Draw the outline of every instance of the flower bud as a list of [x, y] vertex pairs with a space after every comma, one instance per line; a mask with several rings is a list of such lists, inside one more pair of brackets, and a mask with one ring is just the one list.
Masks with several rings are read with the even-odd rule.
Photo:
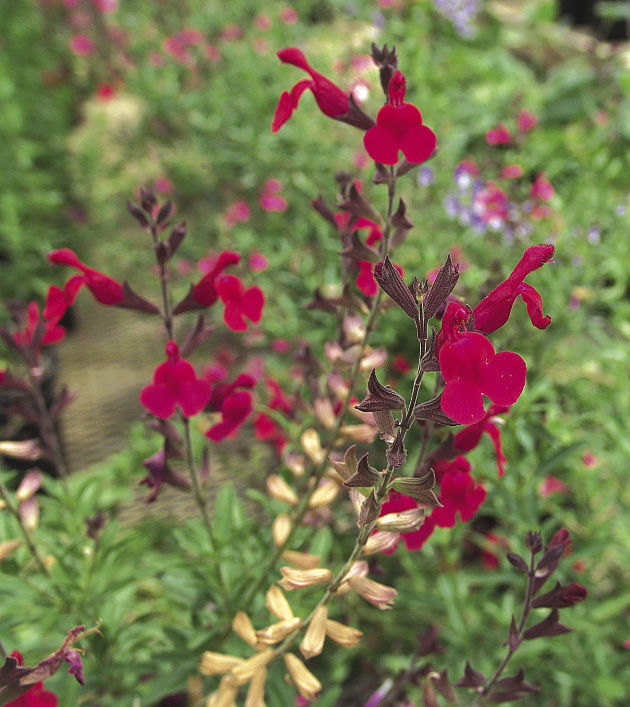
[[301, 437], [301, 441], [302, 447], [309, 458], [316, 464], [318, 464], [322, 462], [324, 458], [324, 454], [318, 433], [312, 428], [305, 430]]
[[306, 667], [303, 662], [292, 653], [287, 653], [284, 657], [285, 664], [295, 685], [302, 696], [309, 700], [313, 700], [322, 689], [321, 683], [317, 679]]
[[304, 473], [305, 465], [305, 461], [303, 456], [295, 453], [289, 453], [286, 457], [286, 464], [290, 471], [296, 476], [300, 476]]
[[361, 316], [353, 313], [346, 316], [342, 324], [344, 333], [349, 343], [353, 344], [357, 344], [361, 342], [365, 335], [365, 325]]
[[244, 662], [242, 658], [213, 652], [209, 651], [205, 651], [202, 655], [202, 659], [199, 668], [200, 673], [206, 676], [222, 674], [229, 672], [235, 667]]
[[318, 655], [322, 652], [326, 634], [326, 623], [328, 616], [328, 611], [326, 606], [319, 606], [316, 610], [300, 645], [300, 650], [306, 660], [314, 656]]
[[282, 567], [281, 571], [283, 579], [277, 583], [284, 589], [288, 591], [303, 588], [317, 584], [330, 581], [332, 577], [332, 572], [326, 568], [316, 568], [307, 570], [303, 570], [286, 567]]
[[329, 504], [335, 499], [339, 491], [339, 485], [333, 481], [328, 479], [321, 482], [319, 486], [314, 491], [308, 503], [308, 507], [312, 509], [320, 508]]
[[377, 428], [369, 424], [360, 424], [358, 425], [343, 425], [340, 429], [340, 433], [345, 439], [361, 443], [369, 443], [373, 440], [377, 433]]
[[265, 667], [274, 658], [274, 652], [272, 648], [267, 648], [248, 659], [234, 668], [230, 674], [238, 685], [244, 684], [250, 680], [261, 669]]
[[326, 622], [326, 633], [329, 638], [345, 648], [351, 648], [357, 645], [360, 641], [363, 635], [362, 631], [352, 627], [347, 626], [334, 620], [328, 619]]
[[318, 555], [288, 550], [282, 554], [283, 559], [300, 569], [312, 569], [317, 568], [320, 564], [320, 558]]
[[289, 516], [286, 514], [279, 514], [274, 520], [272, 528], [272, 533], [275, 546], [282, 546], [290, 534], [291, 526], [291, 522]]
[[367, 576], [369, 570], [367, 561], [362, 560], [354, 563], [353, 564], [345, 576], [343, 581], [339, 586], [335, 593], [336, 594], [342, 594], [352, 590], [348, 580], [353, 577], [363, 577]]
[[238, 690], [238, 685], [232, 677], [231, 675], [226, 675], [220, 682], [219, 690], [212, 694], [206, 703], [206, 707], [235, 707], [236, 703], [236, 698]]
[[408, 510], [395, 513], [390, 513], [380, 517], [376, 523], [376, 527], [380, 530], [384, 530], [392, 532], [407, 533], [418, 529], [424, 521], [425, 513], [423, 509], [419, 508], [414, 508]]
[[294, 617], [287, 619], [283, 619], [267, 627], [256, 632], [256, 635], [260, 644], [269, 645], [273, 645], [279, 642], [302, 625], [302, 620], [298, 617]]
[[264, 707], [264, 689], [267, 672], [266, 668], [263, 667], [256, 672], [252, 678], [244, 705], [244, 707]]
[[271, 613], [279, 619], [290, 619], [294, 616], [290, 606], [285, 596], [280, 588], [274, 584], [269, 589], [266, 594], [266, 606]]
[[368, 539], [362, 550], [362, 554], [369, 555], [385, 552], [392, 552], [397, 548], [400, 538], [399, 533], [383, 531], [379, 531], [371, 535]]
[[327, 398], [318, 398], [313, 402], [315, 413], [316, 415], [324, 427], [328, 429], [332, 429], [336, 422], [336, 416], [331, 401]]
[[387, 351], [382, 347], [373, 350], [366, 354], [361, 360], [359, 367], [360, 371], [364, 372], [384, 365], [387, 359]]
[[42, 475], [40, 471], [36, 469], [33, 469], [25, 475], [20, 483], [16, 493], [16, 498], [19, 504], [27, 500], [33, 496], [39, 488], [42, 482]]
[[347, 580], [351, 588], [367, 601], [382, 610], [390, 608], [397, 595], [397, 591], [393, 588], [387, 586], [365, 577], [353, 576]]
[[298, 499], [295, 493], [279, 475], [275, 474], [271, 474], [267, 479], [266, 484], [268, 493], [274, 498], [293, 506], [297, 504]]
[[255, 630], [249, 618], [245, 612], [239, 611], [234, 617], [232, 624], [232, 629], [246, 642], [253, 647], [257, 647], [257, 638]]
[[571, 607], [587, 598], [588, 593], [585, 587], [577, 583], [562, 586], [558, 581], [553, 590], [539, 596], [532, 601], [532, 608], [560, 608]]
[[23, 542], [19, 539], [13, 539], [0, 542], [0, 562], [1, 562], [12, 554]]
[[33, 496], [19, 505], [19, 512], [23, 525], [27, 530], [32, 531], [37, 528], [39, 517], [39, 506], [36, 498]]

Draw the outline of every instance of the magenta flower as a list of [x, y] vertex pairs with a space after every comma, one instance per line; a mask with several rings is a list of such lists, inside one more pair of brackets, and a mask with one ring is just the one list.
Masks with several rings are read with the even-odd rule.
[[[94, 297], [99, 303], [109, 306], [118, 304], [125, 299], [123, 285], [106, 275], [82, 263], [73, 251], [66, 248], [51, 251], [48, 256], [49, 261], [55, 265], [66, 265], [80, 270], [82, 275], [75, 276], [66, 283], [64, 290], [60, 291], [56, 287], [53, 293], [49, 292], [47, 307], [60, 306], [62, 300], [59, 292], [63, 292], [63, 298], [67, 302], [66, 307], [73, 303], [80, 288], [84, 285], [88, 287]], [[45, 318], [50, 317], [45, 312]]]
[[436, 148], [436, 136], [428, 127], [422, 124], [422, 115], [416, 106], [404, 102], [406, 87], [405, 77], [400, 71], [396, 71], [389, 82], [389, 102], [379, 110], [375, 126], [369, 129], [364, 136], [364, 147], [374, 161], [382, 164], [393, 165], [398, 162], [398, 154], [400, 150], [409, 163], [421, 163], [428, 159]]
[[277, 55], [281, 62], [290, 64], [302, 69], [309, 74], [312, 80], [300, 80], [290, 91], [284, 91], [279, 100], [272, 123], [272, 132], [277, 132], [291, 116], [293, 112], [298, 106], [301, 97], [305, 90], [310, 90], [313, 94], [320, 110], [326, 115], [332, 118], [338, 118], [349, 112], [349, 101], [348, 94], [327, 78], [311, 67], [302, 51], [293, 47], [278, 50]]
[[[456, 524], [458, 515], [462, 522], [467, 522], [473, 518], [486, 498], [487, 493], [482, 485], [477, 485], [470, 473], [470, 464], [464, 457], [460, 456], [450, 462], [439, 462], [436, 466], [436, 475], [440, 484], [440, 500], [444, 507], [436, 507], [417, 530], [401, 535], [406, 547], [410, 552], [419, 550], [437, 527], [450, 528]], [[409, 510], [418, 506], [416, 501], [396, 491], [392, 491], [388, 500], [381, 508], [381, 515]]]
[[148, 411], [159, 418], [166, 419], [173, 415], [177, 406], [181, 410], [183, 415], [188, 418], [197, 414], [203, 410], [209, 400], [211, 392], [211, 387], [209, 382], [196, 376], [193, 366], [184, 359], [180, 358], [179, 348], [173, 340], [169, 340], [165, 348], [167, 361], [159, 365], [154, 372], [153, 383], [143, 388], [140, 394], [140, 402]]
[[481, 421], [468, 426], [456, 433], [453, 439], [454, 445], [456, 450], [463, 453], [467, 452], [473, 449], [478, 445], [483, 433], [488, 434], [494, 446], [496, 457], [499, 477], [503, 476], [505, 472], [505, 467], [507, 460], [503, 453], [501, 439], [501, 432], [495, 423], [495, 416], [504, 413], [510, 409], [506, 406], [491, 405]]
[[233, 275], [221, 275], [216, 282], [216, 290], [225, 307], [224, 314], [224, 320], [228, 327], [234, 331], [244, 331], [248, 329], [247, 318], [253, 323], [258, 323], [261, 319], [264, 302], [264, 294], [260, 288], [253, 286], [246, 290], [239, 278]]
[[525, 302], [530, 319], [533, 325], [540, 329], [545, 329], [551, 321], [551, 317], [542, 314], [542, 299], [539, 293], [531, 286], [524, 282], [524, 278], [531, 272], [541, 267], [553, 257], [554, 246], [550, 244], [542, 244], [529, 247], [521, 258], [508, 278], [489, 293], [473, 310], [476, 330], [488, 334], [495, 331], [505, 324], [510, 315], [513, 304], [519, 295]]
[[554, 194], [554, 190], [553, 186], [545, 177], [545, 173], [539, 173], [531, 187], [530, 192], [530, 197], [544, 201], [548, 201], [552, 199]]
[[86, 56], [92, 54], [95, 48], [94, 42], [86, 35], [79, 34], [72, 36], [69, 42], [69, 47], [72, 53], [78, 56]]
[[493, 146], [498, 145], [507, 144], [511, 141], [512, 137], [504, 122], [499, 122], [494, 128], [487, 131], [486, 136], [486, 141], [488, 144]]
[[538, 124], [538, 118], [534, 114], [527, 110], [524, 109], [519, 112], [517, 119], [517, 124], [519, 131], [523, 132], [527, 132], [535, 128]]
[[450, 302], [442, 319], [442, 328], [438, 336], [440, 370], [445, 380], [445, 385], [441, 398], [441, 406], [444, 413], [459, 424], [471, 425], [482, 421], [486, 415], [483, 402], [484, 395], [497, 405], [510, 406], [518, 399], [524, 387], [526, 375], [526, 364], [518, 354], [511, 352], [496, 353], [491, 343], [482, 333], [459, 330], [468, 320], [468, 311], [461, 303]]
[[206, 437], [216, 442], [224, 439], [228, 437], [232, 437], [253, 410], [252, 398], [251, 394], [245, 391], [233, 392], [226, 396], [221, 407], [221, 414], [222, 418], [220, 422], [212, 426], [206, 433]]
[[[26, 319], [23, 329], [16, 331], [13, 335], [13, 339], [18, 346], [31, 346], [40, 322], [40, 308], [36, 301], [31, 301], [26, 310]], [[47, 319], [44, 316], [44, 332], [39, 343], [39, 347], [57, 343], [64, 339], [66, 332], [64, 328], [57, 323], [65, 311], [65, 309], [60, 316]]]

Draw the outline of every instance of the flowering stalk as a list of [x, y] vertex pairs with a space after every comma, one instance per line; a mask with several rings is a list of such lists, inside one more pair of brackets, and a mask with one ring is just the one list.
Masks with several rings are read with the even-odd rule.
[[[291, 542], [295, 532], [309, 508], [309, 502], [317, 487], [318, 482], [322, 479], [329, 465], [328, 458], [336, 443], [345, 415], [348, 411], [360, 369], [360, 364], [371, 333], [376, 322], [382, 297], [382, 291], [380, 287], [372, 302], [365, 325], [364, 333], [358, 349], [358, 353], [352, 367], [349, 377], [348, 389], [323, 453], [322, 460], [318, 465], [311, 476], [304, 476], [312, 480], [310, 489], [301, 489], [298, 495], [300, 499], [291, 516], [291, 527], [285, 540], [280, 544], [275, 549], [256, 582], [252, 584], [240, 603], [240, 608], [246, 611], [254, 598], [266, 582], [268, 573], [275, 565]], [[382, 258], [387, 254], [392, 228], [392, 220], [396, 191], [396, 172], [392, 166], [388, 171], [388, 193], [385, 225], [380, 254]], [[219, 646], [231, 632], [228, 628], [219, 641]]]

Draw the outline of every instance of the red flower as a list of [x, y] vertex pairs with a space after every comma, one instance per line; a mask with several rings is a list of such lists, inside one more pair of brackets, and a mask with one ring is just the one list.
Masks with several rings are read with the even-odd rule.
[[[68, 303], [66, 307], [73, 303], [78, 291], [85, 284], [98, 302], [107, 306], [119, 304], [124, 298], [123, 286], [108, 276], [82, 263], [73, 251], [67, 248], [63, 248], [49, 252], [48, 259], [53, 265], [61, 264], [76, 268], [81, 271], [82, 275], [73, 277], [67, 282], [63, 292], [64, 298]], [[58, 305], [60, 299], [59, 290], [55, 299]]]
[[554, 194], [554, 189], [552, 184], [546, 180], [544, 172], [537, 175], [536, 179], [532, 185], [530, 191], [530, 196], [544, 201], [548, 201], [552, 199]]
[[503, 122], [499, 122], [493, 129], [487, 131], [486, 136], [486, 142], [490, 145], [496, 145], [507, 144], [512, 140], [511, 135], [505, 124]]
[[169, 418], [175, 411], [177, 405], [185, 417], [191, 417], [204, 409], [210, 397], [211, 389], [210, 384], [206, 380], [198, 378], [192, 365], [184, 359], [180, 358], [178, 346], [173, 340], [169, 340], [165, 349], [167, 361], [159, 365], [154, 372], [153, 383], [143, 388], [140, 394], [140, 402], [151, 413], [160, 418], [165, 419]]
[[[254, 378], [247, 374], [239, 374], [232, 383], [221, 383], [213, 387], [208, 404], [210, 410], [221, 412], [222, 418], [220, 422], [214, 425], [206, 432], [206, 436], [213, 441], [220, 441], [233, 435], [251, 412], [253, 408], [251, 394], [245, 391], [237, 391], [236, 388], [253, 388], [256, 382]], [[216, 380], [216, 376], [212, 376], [211, 380]]]
[[517, 119], [517, 123], [519, 131], [523, 132], [527, 132], [531, 130], [537, 126], [538, 122], [538, 118], [534, 114], [529, 111], [524, 109], [519, 112]]
[[505, 465], [507, 461], [502, 451], [501, 436], [500, 430], [493, 421], [494, 417], [509, 410], [508, 406], [491, 405], [482, 420], [474, 424], [468, 426], [458, 432], [453, 439], [455, 447], [458, 451], [465, 453], [475, 448], [478, 444], [483, 433], [486, 432], [491, 439], [495, 449], [499, 477], [503, 476], [505, 472]]
[[541, 483], [538, 490], [540, 496], [544, 498], [558, 492], [565, 493], [569, 491], [569, 487], [563, 482], [551, 474], [547, 474]]
[[[40, 311], [38, 303], [34, 301], [29, 303], [26, 312], [26, 321], [23, 329], [18, 331], [13, 334], [14, 341], [20, 346], [30, 346], [33, 342], [33, 337], [40, 321]], [[41, 346], [54, 344], [60, 342], [65, 336], [66, 332], [64, 328], [58, 325], [60, 317], [56, 317], [45, 321], [44, 326], [44, 333], [39, 345]]]
[[405, 77], [400, 71], [396, 71], [389, 82], [389, 102], [379, 110], [375, 126], [369, 129], [364, 136], [364, 147], [374, 162], [390, 165], [398, 163], [398, 154], [400, 150], [409, 163], [421, 163], [428, 159], [436, 148], [436, 136], [428, 127], [422, 124], [422, 115], [416, 106], [404, 102], [406, 86]]
[[486, 415], [483, 404], [483, 394], [499, 406], [510, 406], [518, 399], [524, 387], [526, 374], [526, 365], [518, 354], [511, 352], [496, 353], [490, 341], [480, 333], [459, 330], [468, 319], [468, 310], [460, 303], [450, 302], [442, 319], [442, 326], [438, 339], [440, 370], [446, 382], [441, 398], [441, 406], [444, 413], [459, 424], [471, 425], [482, 421]]
[[320, 109], [324, 114], [332, 118], [337, 118], [347, 113], [349, 109], [349, 101], [348, 94], [327, 78], [311, 67], [302, 51], [296, 48], [286, 48], [276, 52], [281, 62], [291, 64], [306, 71], [310, 76], [312, 80], [303, 80], [294, 85], [290, 92], [284, 91], [279, 100], [272, 123], [272, 132], [277, 132], [291, 116], [293, 112], [298, 106], [301, 97], [305, 90], [311, 90]]
[[[459, 456], [451, 462], [439, 462], [439, 466], [440, 500], [443, 506], [434, 509], [431, 514], [417, 530], [401, 535], [408, 550], [413, 551], [419, 550], [434, 531], [435, 527], [454, 527], [458, 514], [462, 522], [467, 522], [476, 514], [486, 497], [486, 492], [482, 485], [476, 485], [474, 480], [470, 474], [470, 463], [463, 457]], [[402, 511], [417, 507], [417, 503], [412, 499], [396, 491], [391, 491], [389, 500], [382, 506], [381, 515]]]
[[505, 324], [509, 317], [513, 303], [519, 295], [526, 304], [528, 313], [532, 324], [539, 329], [544, 329], [550, 324], [551, 316], [543, 316], [542, 309], [542, 299], [539, 293], [531, 286], [523, 282], [525, 277], [531, 272], [541, 267], [553, 257], [554, 246], [549, 244], [542, 244], [529, 247], [521, 258], [508, 278], [489, 293], [474, 309], [475, 329], [487, 334], [495, 331]]
[[[33, 687], [12, 701], [7, 703], [5, 707], [57, 707], [58, 703], [58, 699], [55, 694], [44, 689], [43, 682], [40, 682], [33, 685]], [[16, 659], [19, 665], [23, 665], [23, 656], [16, 649], [11, 653], [11, 657]]]
[[233, 275], [223, 275], [216, 280], [216, 290], [225, 306], [224, 315], [224, 320], [228, 327], [234, 331], [245, 331], [248, 327], [245, 317], [255, 324], [260, 321], [264, 304], [264, 295], [260, 288], [253, 286], [246, 290], [239, 278]]
[[[264, 413], [259, 413], [254, 420], [255, 435], [258, 440], [271, 442], [275, 447], [277, 453], [280, 457], [284, 447], [288, 440], [281, 426], [273, 419], [268, 415]], [[269, 378], [265, 382], [272, 393], [272, 397], [268, 404], [269, 408], [283, 413], [287, 417], [291, 415], [293, 408], [292, 401], [286, 397], [279, 384], [275, 379]]]
[[240, 252], [224, 251], [219, 254], [213, 267], [198, 283], [194, 285], [192, 295], [194, 300], [201, 306], [206, 307], [213, 305], [218, 298], [218, 293], [216, 289], [216, 279], [227, 266], [238, 264], [240, 260]]

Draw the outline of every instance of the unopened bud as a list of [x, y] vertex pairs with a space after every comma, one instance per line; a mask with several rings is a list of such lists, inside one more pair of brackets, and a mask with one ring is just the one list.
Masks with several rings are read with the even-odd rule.
[[260, 644], [269, 645], [273, 645], [279, 642], [302, 625], [302, 620], [298, 617], [294, 617], [287, 619], [283, 619], [267, 627], [256, 632], [256, 635]]
[[380, 517], [376, 523], [376, 527], [380, 530], [385, 530], [390, 532], [407, 533], [418, 529], [424, 521], [425, 513], [423, 509], [419, 508], [414, 508], [408, 510], [395, 513], [390, 513]]
[[335, 593], [336, 594], [342, 594], [352, 590], [349, 581], [352, 577], [366, 577], [369, 571], [368, 563], [363, 560], [353, 563], [353, 564], [345, 576], [343, 581], [339, 586]]
[[306, 660], [314, 656], [318, 655], [322, 652], [326, 634], [326, 623], [328, 616], [328, 611], [326, 606], [319, 606], [316, 610], [300, 645], [300, 650]]
[[347, 626], [339, 622], [329, 619], [326, 621], [326, 633], [329, 638], [345, 648], [351, 648], [357, 645], [360, 641], [363, 635], [362, 631], [352, 627]]
[[301, 660], [291, 653], [287, 653], [284, 657], [285, 664], [293, 681], [301, 696], [309, 700], [313, 700], [318, 695], [322, 688], [321, 684], [313, 674], [309, 671]]
[[321, 446], [320, 438], [315, 429], [311, 428], [305, 430], [301, 437], [301, 441], [302, 447], [307, 455], [314, 463], [318, 464], [322, 462], [324, 458], [324, 452]]
[[382, 346], [368, 353], [361, 360], [359, 367], [361, 371], [368, 371], [384, 365], [387, 359], [387, 352]]
[[319, 555], [287, 550], [282, 555], [283, 559], [301, 569], [310, 569], [317, 568], [320, 564], [320, 557]]
[[303, 570], [286, 567], [282, 567], [281, 571], [283, 578], [278, 584], [285, 590], [290, 591], [329, 581], [332, 577], [332, 572], [326, 568], [315, 568], [307, 570]]
[[0, 542], [0, 562], [10, 556], [23, 542], [19, 539], [12, 539]]
[[267, 479], [266, 483], [268, 493], [274, 498], [293, 506], [299, 502], [296, 494], [280, 476], [276, 474], [272, 474]]
[[245, 707], [264, 707], [264, 688], [266, 680], [267, 670], [263, 667], [256, 672], [251, 680], [244, 706]]
[[232, 624], [233, 631], [238, 635], [246, 642], [253, 647], [257, 647], [257, 641], [256, 632], [251, 621], [245, 612], [239, 611], [234, 617]]
[[290, 471], [296, 476], [300, 476], [304, 473], [305, 465], [305, 461], [303, 456], [295, 453], [289, 453], [286, 457], [286, 464]]
[[33, 469], [26, 474], [21, 481], [16, 493], [16, 498], [19, 504], [27, 500], [33, 496], [39, 488], [42, 482], [42, 475], [40, 471], [36, 469]]
[[235, 667], [230, 673], [237, 685], [241, 685], [246, 683], [261, 669], [265, 667], [274, 658], [274, 652], [272, 648], [267, 648]]
[[326, 429], [332, 429], [336, 422], [336, 416], [331, 401], [327, 398], [317, 398], [314, 402], [314, 409], [316, 415]]
[[346, 439], [354, 442], [365, 443], [369, 443], [373, 440], [377, 433], [377, 428], [368, 424], [361, 424], [357, 425], [345, 425], [340, 428], [340, 434]]
[[336, 497], [339, 491], [339, 485], [330, 479], [327, 479], [322, 481], [313, 493], [308, 503], [308, 508], [315, 509], [323, 507], [331, 503]]
[[39, 516], [39, 506], [36, 497], [33, 496], [19, 505], [19, 512], [23, 525], [27, 530], [32, 531], [37, 528]]
[[244, 659], [237, 657], [213, 652], [209, 651], [205, 651], [202, 655], [202, 659], [199, 667], [199, 671], [206, 676], [222, 674], [229, 672], [234, 668], [244, 662]]
[[397, 591], [393, 588], [387, 586], [365, 577], [354, 576], [347, 579], [351, 588], [367, 601], [382, 610], [390, 608], [397, 595]]
[[362, 550], [363, 555], [369, 555], [386, 552], [387, 553], [392, 552], [397, 548], [400, 538], [399, 533], [384, 531], [380, 531], [371, 535], [368, 539]]
[[365, 338], [365, 325], [361, 316], [353, 313], [346, 316], [343, 322], [343, 330], [347, 339], [350, 344], [358, 344]]
[[234, 678], [230, 675], [226, 675], [222, 679], [219, 686], [219, 690], [212, 694], [206, 703], [206, 707], [235, 707], [236, 703], [236, 698], [238, 690], [238, 685]]
[[266, 594], [266, 606], [271, 613], [279, 619], [283, 620], [293, 618], [293, 613], [289, 604], [283, 592], [278, 586], [274, 584], [269, 589]]
[[280, 546], [283, 545], [289, 536], [291, 529], [291, 520], [287, 514], [279, 514], [274, 520], [272, 528], [273, 541], [276, 546]]

